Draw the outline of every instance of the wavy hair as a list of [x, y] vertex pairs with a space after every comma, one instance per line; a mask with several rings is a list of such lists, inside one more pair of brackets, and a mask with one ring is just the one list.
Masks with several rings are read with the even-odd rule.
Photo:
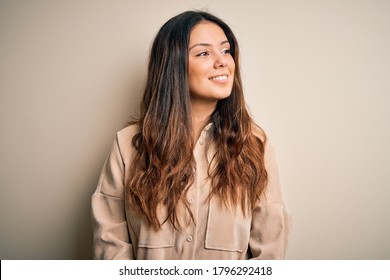
[[[187, 11], [172, 18], [163, 25], [155, 37], [150, 53], [146, 85], [141, 103], [140, 118], [135, 122], [141, 130], [133, 137], [132, 142], [137, 152], [130, 168], [130, 179], [126, 186], [126, 200], [141, 211], [156, 231], [161, 225], [169, 220], [176, 229], [181, 227], [178, 215], [179, 204], [183, 203], [193, 221], [193, 216], [186, 198], [187, 191], [194, 181], [194, 173], [195, 161], [193, 155], [194, 146], [189, 84], [188, 83], [188, 54], [190, 33], [195, 26], [204, 20], [217, 24], [224, 32], [230, 44], [231, 54], [235, 62], [234, 84], [230, 96], [218, 102], [215, 110], [209, 118], [213, 124], [210, 134], [216, 151], [209, 166], [208, 174], [211, 179], [211, 191], [208, 198], [215, 196], [227, 207], [240, 205], [245, 216], [252, 209], [266, 187], [267, 177], [264, 160], [265, 133], [254, 122], [247, 111], [244, 99], [239, 67], [239, 50], [236, 38], [228, 25], [216, 16], [200, 11]], [[167, 215], [162, 221], [157, 210], [163, 205], [167, 211]]]

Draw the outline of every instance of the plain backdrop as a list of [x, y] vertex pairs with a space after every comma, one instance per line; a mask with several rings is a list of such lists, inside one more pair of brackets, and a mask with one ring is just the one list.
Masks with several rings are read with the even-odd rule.
[[91, 259], [92, 241], [90, 199], [98, 180], [100, 172], [117, 130], [121, 129], [132, 116], [136, 116], [144, 84], [148, 52], [153, 38], [163, 23], [174, 15], [189, 9], [202, 9], [213, 13], [225, 20], [237, 35], [241, 48], [242, 72], [247, 103], [254, 118], [266, 131], [276, 147], [285, 198], [294, 219], [287, 259], [390, 259], [390, 30], [390, 0], [266, 1], [233, 0], [213, 1], [152, 0], [132, 1], [121, 0], [107, 1], [0, 0], [0, 259]]

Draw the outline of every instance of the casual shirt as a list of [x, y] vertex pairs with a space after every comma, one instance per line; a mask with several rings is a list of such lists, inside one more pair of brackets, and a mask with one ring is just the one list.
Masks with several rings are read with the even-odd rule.
[[[110, 153], [103, 168], [97, 188], [92, 197], [92, 213], [94, 236], [93, 251], [95, 259], [248, 259], [252, 258], [263, 259], [281, 259], [285, 256], [287, 245], [289, 225], [289, 216], [282, 195], [274, 149], [267, 140], [265, 147], [265, 163], [268, 174], [268, 183], [265, 191], [254, 207], [252, 213], [244, 215], [239, 204], [234, 210], [222, 205], [216, 197], [208, 198], [211, 187], [211, 181], [208, 175], [209, 164], [214, 154], [215, 149], [210, 141], [209, 132], [212, 124], [208, 124], [202, 132], [194, 148], [195, 168], [195, 178], [186, 196], [195, 220], [188, 223], [189, 215], [183, 204], [178, 210], [178, 215], [181, 219], [181, 229], [175, 229], [169, 221], [165, 222], [158, 231], [154, 230], [143, 214], [129, 206], [125, 199], [125, 186], [129, 179], [129, 168], [136, 152], [132, 144], [132, 138], [139, 130], [138, 126], [134, 125], [125, 128], [118, 132]], [[161, 206], [158, 210], [159, 220], [166, 220], [166, 209]]]

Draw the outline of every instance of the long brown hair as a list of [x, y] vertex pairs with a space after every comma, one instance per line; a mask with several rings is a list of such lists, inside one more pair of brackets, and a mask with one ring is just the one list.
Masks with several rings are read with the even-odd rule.
[[[264, 132], [255, 125], [246, 108], [243, 92], [239, 66], [239, 51], [237, 41], [231, 29], [220, 19], [206, 12], [187, 11], [172, 18], [162, 26], [155, 38], [150, 53], [147, 79], [141, 106], [140, 119], [136, 121], [141, 131], [133, 137], [132, 142], [137, 152], [130, 168], [130, 179], [126, 186], [126, 195], [127, 201], [141, 211], [156, 231], [168, 219], [175, 228], [181, 227], [177, 213], [179, 202], [183, 203], [193, 220], [193, 216], [186, 198], [186, 194], [194, 179], [194, 171], [195, 163], [193, 155], [194, 146], [188, 75], [188, 46], [191, 30], [202, 21], [208, 21], [217, 24], [224, 32], [230, 44], [230, 50], [235, 63], [234, 83], [230, 96], [218, 102], [215, 110], [209, 119], [213, 123], [210, 135], [216, 151], [209, 168], [208, 173], [211, 179], [211, 191], [209, 198], [216, 196], [226, 207], [240, 205], [244, 214], [253, 208], [266, 186], [267, 178], [264, 161], [264, 145], [266, 138]], [[161, 205], [167, 208], [167, 216], [164, 221], [159, 219], [158, 209]], [[259, 132], [255, 136], [254, 129]]]

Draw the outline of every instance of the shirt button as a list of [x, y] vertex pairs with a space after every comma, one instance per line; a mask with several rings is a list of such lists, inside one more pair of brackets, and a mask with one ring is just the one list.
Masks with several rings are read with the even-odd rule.
[[202, 145], [204, 144], [204, 140], [200, 140], [199, 144]]
[[189, 242], [192, 242], [193, 240], [193, 236], [191, 235], [190, 234], [187, 238], [188, 243]]
[[192, 204], [196, 201], [195, 200], [192, 196], [191, 199], [190, 197], [188, 201], [191, 205]]

